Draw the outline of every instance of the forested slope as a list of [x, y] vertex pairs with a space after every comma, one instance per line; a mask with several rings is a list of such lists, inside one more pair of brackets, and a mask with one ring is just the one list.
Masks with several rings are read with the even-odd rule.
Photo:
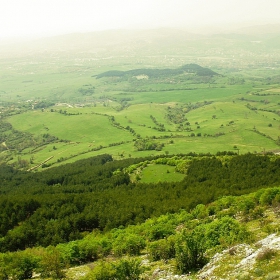
[[227, 155], [223, 156], [201, 155], [192, 154], [191, 160], [186, 161], [186, 178], [180, 182], [162, 182], [150, 184], [144, 184], [140, 182], [132, 183], [125, 167], [153, 158], [137, 159], [129, 159], [118, 161], [112, 161], [112, 156], [104, 155], [36, 173], [25, 172], [19, 171], [5, 165], [0, 168], [1, 191], [0, 206], [2, 210], [0, 220], [1, 247], [2, 252], [13, 251], [39, 245], [47, 246], [82, 238], [86, 233], [96, 229], [104, 231], [121, 226], [142, 222], [151, 217], [167, 213], [174, 213], [182, 209], [190, 210], [200, 203], [207, 204], [222, 196], [229, 195], [240, 195], [254, 191], [262, 187], [280, 185], [280, 158], [275, 156], [247, 154], [243, 155]]
[[107, 77], [118, 77], [131, 76], [146, 75], [151, 78], [166, 77], [170, 77], [175, 75], [179, 75], [185, 73], [191, 73], [195, 74], [199, 76], [213, 76], [218, 75], [218, 74], [210, 69], [202, 67], [202, 66], [195, 64], [187, 64], [175, 69], [168, 69], [170, 68], [162, 69], [150, 69], [146, 68], [140, 69], [136, 69], [125, 71], [121, 71], [113, 70], [109, 71], [96, 75], [96, 79]]
[[[280, 187], [270, 188], [268, 187], [246, 195], [223, 197], [207, 205], [199, 204], [191, 211], [181, 210], [173, 214], [167, 214], [151, 218], [142, 223], [132, 226], [116, 228], [105, 232], [93, 231], [81, 239], [44, 248], [40, 247], [29, 248], [22, 251], [0, 253], [0, 279], [18, 279], [22, 280], [31, 278], [40, 279], [78, 279], [89, 280], [120, 279], [182, 279], [206, 279], [211, 276], [220, 279], [250, 279], [243, 276], [248, 274], [253, 279], [275, 279], [280, 276], [279, 263], [280, 239], [274, 234], [279, 231], [279, 217]], [[266, 240], [270, 240], [269, 244], [262, 246]]]

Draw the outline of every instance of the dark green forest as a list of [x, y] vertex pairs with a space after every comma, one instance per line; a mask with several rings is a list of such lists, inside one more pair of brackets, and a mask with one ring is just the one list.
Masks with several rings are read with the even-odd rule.
[[133, 159], [113, 160], [111, 156], [106, 154], [34, 173], [17, 170], [5, 164], [0, 166], [0, 210], [0, 247], [2, 252], [22, 250], [29, 247], [54, 245], [80, 239], [92, 231], [96, 230], [105, 232], [117, 227], [143, 223], [147, 218], [156, 217], [168, 213], [175, 213], [182, 209], [189, 211], [199, 204], [208, 204], [221, 197], [231, 195], [237, 196], [255, 191], [261, 188], [277, 186], [280, 182], [280, 158], [273, 155], [259, 155], [255, 154], [235, 155], [227, 152], [216, 155], [191, 153], [187, 156], [192, 158], [184, 170], [187, 170], [183, 182], [162, 182], [150, 184], [146, 184], [139, 182], [132, 183], [129, 176], [125, 171], [128, 166], [149, 160], [155, 159], [155, 157]]
[[125, 71], [123, 71], [113, 70], [102, 73], [95, 76], [97, 79], [107, 77], [121, 77], [128, 76], [146, 75], [150, 77], [150, 78], [167, 77], [184, 74], [185, 73], [191, 73], [195, 74], [199, 76], [214, 76], [218, 74], [210, 69], [199, 66], [201, 65], [193, 64], [187, 64], [175, 69], [136, 69]]

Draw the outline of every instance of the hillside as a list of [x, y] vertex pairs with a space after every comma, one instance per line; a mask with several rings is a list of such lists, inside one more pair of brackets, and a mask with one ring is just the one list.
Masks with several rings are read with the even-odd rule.
[[[266, 186], [278, 185], [280, 181], [279, 160], [278, 156], [268, 156], [248, 154], [239, 156], [233, 153], [223, 153], [215, 157], [210, 154], [200, 155], [192, 154], [173, 157], [152, 157], [144, 159], [130, 159], [118, 161], [113, 161], [111, 156], [105, 155], [50, 169], [35, 174], [18, 171], [8, 166], [1, 166], [1, 194], [0, 205], [2, 209], [0, 225], [1, 243], [1, 252], [10, 251], [39, 245], [46, 246], [81, 238], [84, 232], [89, 232], [97, 229], [103, 231], [144, 221], [148, 218], [166, 213], [172, 213], [184, 209], [190, 210], [200, 203], [207, 204], [224, 195], [239, 195], [251, 192]], [[152, 182], [147, 184], [141, 181], [144, 175], [145, 168], [154, 165], [176, 166], [174, 171], [184, 174], [180, 180]], [[132, 179], [136, 173], [136, 181]], [[142, 175], [139, 170], [143, 171]]]
[[80, 33], [15, 43], [0, 42], [0, 280], [51, 279], [95, 280], [210, 279], [280, 279], [279, 263], [280, 143], [280, 67], [279, 28], [267, 26], [238, 31], [228, 34], [198, 35], [183, 30], [165, 29], [142, 31], [123, 30], [89, 33]]
[[[271, 279], [280, 273], [275, 266], [279, 256], [277, 235], [270, 235], [279, 231], [279, 205], [280, 189], [279, 158], [275, 156], [247, 155], [193, 155], [172, 158], [165, 157], [135, 162], [135, 160], [114, 162], [107, 156], [99, 157], [43, 172], [34, 176], [2, 166], [1, 181], [5, 183], [1, 188], [1, 234], [0, 275], [4, 280], [8, 275], [20, 279], [28, 279], [35, 273], [37, 279], [53, 278], [80, 279], [152, 279], [202, 279], [206, 278], [231, 279], [250, 277], [257, 279]], [[123, 174], [137, 166], [151, 164], [176, 165], [178, 169], [184, 167], [187, 176], [181, 182], [149, 184], [131, 184]], [[102, 219], [108, 223], [102, 229]], [[67, 238], [67, 227], [70, 234]]]
[[[118, 272], [118, 267], [127, 265], [126, 275], [132, 279], [180, 279], [184, 280], [191, 279], [277, 279], [280, 275], [279, 266], [280, 238], [277, 233], [279, 226], [279, 211], [275, 197], [279, 192], [279, 188], [260, 190], [255, 193], [237, 198], [231, 197], [224, 197], [207, 206], [199, 205], [192, 211], [188, 213], [183, 210], [177, 214], [162, 216], [158, 219], [150, 219], [145, 223], [123, 231], [132, 238], [133, 233], [139, 234], [144, 232], [149, 236], [149, 240], [139, 257], [135, 257], [133, 253], [127, 252], [125, 257], [112, 256], [106, 260], [110, 263], [95, 262], [94, 269], [90, 266], [80, 266], [67, 272], [68, 279], [73, 279], [81, 274], [86, 274], [79, 279], [102, 279], [98, 277], [112, 277], [114, 269]], [[151, 241], [151, 227], [158, 232], [164, 233], [164, 237]], [[195, 269], [186, 266], [191, 254], [198, 263]], [[120, 236], [123, 232], [119, 230], [111, 233], [116, 236]], [[190, 247], [190, 240], [197, 242], [195, 247]], [[137, 264], [138, 259], [138, 270], [136, 270]], [[125, 277], [124, 273], [120, 278]], [[204, 262], [200, 263], [203, 258]], [[170, 231], [173, 227], [174, 231]]]

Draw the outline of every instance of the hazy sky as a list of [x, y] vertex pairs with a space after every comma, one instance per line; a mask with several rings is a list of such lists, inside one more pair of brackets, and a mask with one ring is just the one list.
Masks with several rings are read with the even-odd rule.
[[280, 22], [280, 0], [0, 0], [0, 38], [6, 37], [29, 36], [38, 35], [42, 36], [55, 34], [75, 32], [82, 32], [107, 29], [136, 28], [175, 27], [185, 28], [189, 29], [194, 26], [205, 25], [213, 25], [223, 27], [229, 23], [242, 23], [249, 25]]

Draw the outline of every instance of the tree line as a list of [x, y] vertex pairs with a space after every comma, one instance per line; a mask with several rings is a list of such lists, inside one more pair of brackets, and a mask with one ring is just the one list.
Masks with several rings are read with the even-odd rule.
[[140, 182], [132, 183], [128, 173], [124, 171], [130, 166], [148, 160], [156, 159], [161, 157], [132, 158], [114, 161], [110, 155], [102, 155], [34, 173], [17, 170], [4, 164], [0, 166], [0, 179], [1, 183], [0, 192], [0, 247], [2, 252], [22, 250], [29, 247], [38, 246], [47, 246], [79, 239], [93, 230], [107, 231], [114, 228], [140, 223], [153, 216], [159, 216], [165, 213], [174, 213], [182, 209], [189, 210], [195, 208], [198, 203], [207, 204], [222, 196], [229, 195], [239, 195], [251, 192], [263, 187], [279, 185], [280, 179], [280, 158], [268, 155], [257, 155], [253, 154], [216, 156], [212, 155], [199, 155], [192, 153], [192, 159], [187, 161], [185, 168], [183, 161], [180, 168], [186, 172], [186, 178], [180, 182], [162, 182], [150, 184], [145, 184]]

